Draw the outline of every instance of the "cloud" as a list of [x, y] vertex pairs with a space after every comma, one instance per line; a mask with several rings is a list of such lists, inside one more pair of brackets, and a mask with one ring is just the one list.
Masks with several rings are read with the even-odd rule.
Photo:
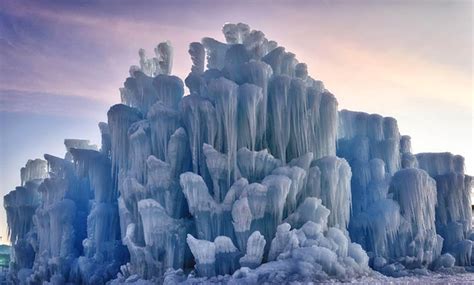
[[0, 89], [0, 112], [11, 113], [18, 113], [44, 115], [63, 117], [80, 118], [84, 118], [100, 120], [106, 120], [106, 113], [108, 109], [108, 105], [96, 100], [89, 98], [74, 96], [68, 96], [39, 92], [34, 92], [18, 90], [10, 90]]

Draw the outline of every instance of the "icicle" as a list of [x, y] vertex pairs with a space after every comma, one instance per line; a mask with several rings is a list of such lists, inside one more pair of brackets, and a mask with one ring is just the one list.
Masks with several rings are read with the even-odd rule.
[[154, 155], [158, 158], [164, 161], [168, 161], [169, 160], [167, 156], [168, 143], [172, 134], [180, 127], [180, 116], [178, 112], [166, 106], [162, 102], [158, 102], [152, 106], [148, 112], [147, 117], [150, 123], [150, 130], [152, 153]]
[[[423, 170], [410, 168], [399, 171], [393, 176], [390, 187], [390, 192], [393, 196], [393, 198], [400, 206], [400, 213], [407, 225], [399, 231], [395, 246], [391, 247], [393, 256], [404, 258], [406, 263], [411, 263], [420, 264], [433, 262], [441, 253], [441, 245], [443, 244], [438, 242], [438, 237], [435, 230], [435, 205], [437, 204], [436, 185], [435, 181]], [[413, 260], [408, 259], [412, 256]]]
[[290, 119], [288, 101], [291, 79], [286, 76], [274, 76], [270, 82], [268, 93], [268, 100], [267, 137], [268, 146], [271, 152], [275, 157], [280, 159], [284, 162], [286, 162], [286, 156], [287, 148], [290, 138]]
[[251, 151], [246, 148], [240, 148], [237, 154], [237, 164], [241, 174], [244, 177], [251, 183], [260, 181], [272, 172], [276, 168], [282, 165], [280, 160], [274, 158], [266, 149], [261, 151]]
[[214, 145], [218, 127], [215, 108], [210, 101], [194, 94], [183, 98], [181, 102], [181, 109], [180, 107], [181, 118], [188, 137], [191, 151], [193, 172], [201, 175], [206, 178], [206, 168], [204, 155], [202, 151], [202, 147], [204, 143]]
[[183, 83], [181, 79], [175, 76], [165, 75], [157, 75], [153, 80], [153, 85], [156, 90], [156, 94], [159, 101], [165, 106], [173, 110], [177, 110], [180, 101], [183, 96], [184, 92], [184, 87]]
[[348, 163], [343, 159], [335, 157], [326, 157], [315, 161], [315, 165], [321, 170], [321, 193], [316, 196], [321, 199], [323, 204], [331, 211], [328, 222], [329, 226], [338, 227], [342, 229], [346, 229], [349, 223], [352, 200], [350, 181], [352, 173]]
[[264, 143], [267, 126], [267, 114], [269, 111], [267, 110], [268, 100], [268, 88], [269, 82], [273, 72], [270, 66], [263, 62], [253, 60], [242, 66], [241, 72], [244, 77], [244, 81], [247, 83], [253, 84], [261, 88], [262, 94], [261, 104], [258, 105], [257, 112], [256, 147], [257, 150], [262, 149], [267, 146]]
[[208, 92], [211, 99], [214, 100], [217, 122], [217, 133], [215, 145], [216, 150], [227, 154], [227, 166], [229, 170], [228, 181], [231, 184], [236, 179], [234, 171], [236, 164], [237, 140], [237, 115], [238, 93], [238, 87], [235, 83], [224, 78], [220, 78], [211, 80], [208, 86]]
[[131, 125], [141, 119], [140, 113], [136, 109], [120, 104], [118, 104], [111, 107], [107, 114], [108, 118], [108, 123], [111, 135], [111, 145], [112, 177], [114, 181], [114, 188], [117, 189], [118, 175], [120, 169], [128, 169], [129, 147], [128, 131]]
[[303, 226], [306, 222], [310, 221], [320, 225], [323, 230], [327, 228], [328, 220], [328, 216], [330, 216], [330, 211], [322, 204], [320, 199], [313, 197], [308, 197], [295, 211], [284, 221], [294, 228], [299, 228]]
[[244, 84], [239, 87], [238, 115], [237, 132], [238, 130], [237, 143], [238, 149], [245, 147], [253, 151], [256, 149], [257, 137], [257, 130], [261, 130], [261, 121], [259, 121], [259, 110], [262, 110], [263, 98], [262, 89], [256, 85], [250, 84]]
[[286, 198], [285, 207], [283, 213], [283, 218], [287, 217], [296, 209], [297, 205], [297, 200], [301, 194], [302, 189], [305, 185], [304, 184], [306, 180], [306, 172], [301, 168], [296, 166], [292, 167], [285, 166], [287, 167], [280, 167], [273, 170], [272, 174], [277, 175], [283, 175], [291, 179], [291, 185], [288, 194]]
[[228, 163], [228, 155], [220, 153], [214, 149], [211, 145], [205, 144], [203, 146], [203, 152], [206, 159], [206, 164], [213, 182], [213, 188], [214, 200], [218, 203], [222, 202], [228, 191], [231, 185], [231, 181], [229, 179], [230, 175], [231, 175]]
[[169, 268], [174, 268], [176, 269], [184, 267], [184, 261], [186, 245], [186, 238], [187, 228], [186, 221], [173, 219], [167, 214], [165, 209], [157, 202], [151, 199], [146, 199], [138, 202], [138, 207], [141, 218], [143, 222], [144, 236], [146, 245], [150, 248], [152, 257], [156, 262], [160, 262], [162, 272]]
[[166, 211], [167, 215], [173, 218], [180, 218], [185, 216], [187, 212], [186, 202], [182, 191], [179, 185], [178, 177], [173, 172], [172, 166], [168, 163], [162, 161], [151, 155], [147, 158], [146, 163], [148, 171], [148, 181], [146, 186], [148, 194], [161, 204]]
[[192, 170], [192, 160], [189, 145], [188, 137], [185, 130], [182, 128], [178, 128], [170, 138], [168, 143], [167, 156], [168, 161], [170, 164], [173, 177], [178, 178], [181, 173]]
[[146, 170], [146, 160], [151, 153], [150, 138], [150, 123], [146, 120], [141, 120], [131, 125], [128, 131], [129, 141], [129, 156], [128, 160], [129, 166], [128, 170], [128, 175], [135, 178], [140, 184], [145, 184], [147, 175]]
[[309, 131], [307, 107], [306, 87], [301, 79], [292, 79], [289, 90], [288, 105], [289, 118], [290, 136], [286, 157], [288, 161], [299, 156], [303, 155], [309, 151]]

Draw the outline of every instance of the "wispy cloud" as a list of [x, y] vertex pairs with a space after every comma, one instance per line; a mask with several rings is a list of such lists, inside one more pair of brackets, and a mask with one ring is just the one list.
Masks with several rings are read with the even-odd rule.
[[74, 96], [65, 96], [58, 94], [53, 94], [38, 92], [34, 92], [15, 90], [8, 90], [0, 89], [0, 112], [11, 113], [33, 114], [63, 117], [84, 118], [102, 120], [106, 119], [106, 113], [108, 109], [108, 105], [96, 100], [89, 98]]

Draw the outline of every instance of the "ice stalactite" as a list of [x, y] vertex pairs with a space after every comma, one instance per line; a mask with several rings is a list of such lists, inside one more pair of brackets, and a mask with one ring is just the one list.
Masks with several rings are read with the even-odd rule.
[[153, 156], [149, 156], [146, 162], [148, 171], [148, 181], [146, 186], [147, 196], [152, 198], [159, 202], [162, 207], [166, 210], [167, 215], [173, 218], [180, 218], [186, 216], [187, 210], [187, 205], [183, 194], [179, 184], [178, 177], [173, 172], [173, 170], [170, 164], [162, 161]]
[[420, 168], [428, 172], [430, 176], [434, 178], [436, 182], [437, 193], [436, 218], [436, 227], [437, 231], [445, 240], [443, 248], [443, 252], [451, 253], [456, 259], [456, 263], [460, 265], [468, 265], [472, 264], [471, 257], [472, 245], [471, 236], [471, 223], [472, 217], [470, 192], [472, 188], [472, 177], [464, 174], [464, 158], [458, 155], [453, 155], [450, 153], [421, 153], [415, 155]]
[[203, 151], [206, 159], [206, 164], [213, 183], [213, 190], [214, 200], [219, 203], [223, 201], [231, 185], [229, 178], [233, 171], [228, 162], [229, 162], [228, 156], [227, 154], [223, 154], [217, 151], [210, 145], [204, 143], [203, 147]]
[[287, 103], [289, 116], [290, 137], [286, 156], [287, 162], [308, 152], [309, 151], [308, 124], [308, 117], [306, 87], [301, 79], [292, 79], [290, 86], [289, 92], [291, 95], [288, 99]]
[[271, 66], [274, 75], [282, 75], [282, 66], [283, 58], [286, 54], [285, 49], [284, 47], [278, 46], [262, 57], [262, 61], [266, 63]]
[[238, 111], [237, 136], [237, 148], [247, 147], [250, 150], [255, 150], [257, 142], [257, 131], [262, 129], [259, 117], [261, 106], [264, 103], [262, 89], [256, 85], [250, 84], [244, 84], [239, 87], [238, 107], [239, 113]]
[[290, 123], [288, 101], [290, 88], [291, 78], [284, 76], [274, 76], [270, 82], [269, 86], [268, 97], [267, 140], [269, 149], [276, 158], [286, 161], [286, 154], [287, 148], [290, 138]]
[[334, 95], [328, 92], [321, 92], [315, 88], [308, 88], [308, 106], [310, 114], [309, 127], [309, 133], [311, 141], [309, 149], [313, 152], [315, 160], [326, 156], [336, 156], [337, 127], [338, 117], [337, 107], [338, 109], [338, 103]]
[[255, 151], [251, 151], [246, 148], [241, 148], [237, 153], [237, 164], [240, 172], [242, 176], [246, 178], [250, 183], [254, 182], [258, 182], [264, 179], [268, 175], [276, 168], [282, 165], [282, 163], [279, 159], [275, 159], [267, 150]]
[[128, 130], [129, 150], [129, 158], [126, 160], [129, 162], [128, 169], [128, 175], [135, 178], [140, 183], [145, 184], [147, 175], [146, 168], [146, 160], [151, 154], [150, 131], [150, 124], [147, 120], [142, 120], [132, 124]]
[[349, 231], [351, 238], [362, 245], [366, 250], [374, 255], [387, 259], [392, 258], [389, 249], [391, 240], [395, 240], [401, 222], [399, 204], [387, 196], [390, 178], [400, 167], [400, 137], [396, 123], [393, 119], [383, 117], [377, 114], [369, 114], [344, 110], [339, 112], [339, 119], [337, 149], [337, 154], [347, 160], [350, 166], [352, 174], [351, 182], [352, 202], [352, 210]]
[[147, 113], [149, 108], [159, 99], [157, 91], [153, 85], [153, 79], [141, 71], [135, 71], [132, 77], [127, 78], [124, 83], [124, 87], [120, 89], [121, 93], [122, 100], [122, 104], [135, 108], [143, 114]]
[[277, 227], [282, 221], [287, 196], [290, 190], [291, 184], [291, 179], [285, 176], [272, 174], [273, 175], [266, 176], [263, 180], [261, 184], [267, 187], [267, 198], [265, 210], [265, 215], [262, 221], [257, 220], [256, 225], [257, 223], [256, 229], [262, 228], [260, 232], [265, 236], [266, 240], [271, 240], [274, 236]]
[[[365, 186], [358, 189], [358, 193], [353, 191], [353, 213], [349, 227], [352, 239], [362, 245], [367, 250], [378, 256], [382, 256], [388, 258], [390, 255], [389, 250], [390, 244], [396, 237], [395, 235], [398, 231], [401, 221], [399, 204], [397, 202], [387, 198], [390, 180], [390, 176], [385, 171], [385, 166], [383, 161], [379, 159], [373, 159], [368, 163], [367, 168], [361, 171], [370, 178]], [[359, 177], [357, 181], [364, 180]]]
[[[217, 202], [212, 198], [206, 185], [201, 176], [195, 174], [190, 172], [187, 172], [180, 175], [180, 183], [187, 201], [188, 203], [189, 211], [194, 219], [198, 238], [206, 240], [212, 240], [220, 235], [232, 236], [233, 232], [231, 220], [231, 204]], [[233, 203], [233, 201], [228, 202]]]
[[84, 149], [73, 149], [71, 150], [76, 166], [76, 174], [78, 178], [84, 180], [83, 191], [90, 190], [91, 200], [91, 208], [87, 220], [87, 237], [82, 242], [84, 250], [84, 256], [79, 257], [77, 262], [80, 275], [80, 279], [75, 277], [75, 281], [90, 284], [104, 282], [115, 276], [119, 270], [122, 263], [126, 260], [128, 256], [121, 242], [120, 228], [116, 193], [114, 192], [111, 174], [111, 162], [107, 155], [97, 151]]
[[232, 184], [235, 179], [235, 173], [237, 145], [237, 118], [238, 96], [238, 85], [231, 81], [223, 78], [211, 80], [208, 86], [208, 92], [210, 97], [214, 102], [216, 112], [217, 126], [217, 133], [216, 140], [214, 145], [217, 150], [227, 155], [227, 167], [229, 170], [227, 180], [228, 185]]
[[[310, 221], [314, 222], [318, 224], [325, 225], [328, 223], [328, 218], [330, 215], [331, 211], [325, 207], [320, 199], [313, 197], [307, 197], [292, 214], [285, 219], [285, 223], [287, 223], [294, 228], [298, 228], [303, 226], [306, 222]], [[325, 230], [325, 228], [322, 229]]]
[[146, 246], [154, 262], [150, 264], [157, 265], [156, 272], [162, 274], [166, 268], [173, 268], [177, 269], [183, 267], [185, 262], [186, 234], [188, 231], [189, 221], [185, 220], [176, 220], [169, 216], [164, 208], [156, 201], [152, 199], [143, 199], [138, 202], [138, 209], [143, 223], [144, 237]]
[[141, 120], [142, 116], [137, 109], [121, 104], [118, 104], [111, 107], [107, 114], [108, 118], [108, 122], [111, 138], [111, 155], [112, 167], [111, 171], [114, 182], [114, 186], [117, 190], [119, 170], [122, 169], [128, 169], [129, 147], [130, 144], [128, 136], [128, 131], [131, 125], [136, 122]]
[[301, 168], [297, 166], [291, 167], [286, 166], [284, 167], [280, 167], [273, 170], [272, 174], [285, 176], [291, 179], [291, 185], [287, 196], [283, 213], [283, 218], [286, 218], [290, 213], [294, 212], [297, 206], [297, 200], [301, 194], [302, 189], [303, 189], [306, 177], [306, 172]]
[[271, 240], [275, 234], [276, 226], [282, 221], [286, 198], [290, 189], [291, 181], [288, 177], [281, 175], [269, 175], [261, 183], [254, 183], [244, 186], [242, 191], [232, 208], [232, 219], [238, 247], [241, 251], [245, 251], [247, 246], [247, 241], [249, 237], [253, 232], [258, 231], [264, 236], [266, 240]]
[[[257, 107], [256, 113], [257, 117], [255, 144], [256, 150], [260, 150], [266, 147], [265, 138], [267, 127], [267, 117], [268, 109], [267, 111], [268, 99], [268, 87], [270, 79], [273, 73], [271, 67], [267, 64], [263, 62], [259, 61], [250, 61], [242, 66], [240, 71], [244, 76], [243, 80], [247, 83], [253, 84], [261, 88], [261, 103]], [[246, 108], [244, 108], [239, 110], [239, 112], [245, 112]], [[239, 125], [239, 129], [244, 126]], [[250, 104], [250, 100], [249, 102], [245, 104]]]
[[168, 143], [171, 137], [174, 133], [180, 126], [180, 117], [178, 112], [166, 106], [160, 101], [154, 104], [149, 110], [147, 115], [147, 119], [150, 124], [150, 134], [151, 138], [150, 145], [153, 155], [160, 159], [164, 161], [168, 161], [167, 155]]
[[[32, 268], [35, 257], [34, 254], [34, 249], [28, 240], [31, 234], [30, 232], [33, 228], [33, 217], [37, 208], [40, 204], [40, 196], [38, 192], [38, 188], [42, 180], [38, 178], [26, 181], [23, 186], [18, 187], [4, 196], [4, 205], [7, 215], [8, 234], [13, 247], [11, 259], [11, 268], [15, 273], [24, 268]], [[28, 174], [22, 177], [26, 179], [33, 177], [47, 176], [46, 168], [42, 168], [43, 160], [37, 159], [37, 163], [32, 163], [32, 159], [28, 161], [24, 169], [28, 169]]]
[[173, 110], [177, 110], [179, 102], [184, 93], [184, 87], [183, 83], [181, 79], [175, 76], [167, 75], [157, 75], [153, 80], [153, 85], [156, 91], [158, 100], [156, 101], [162, 102], [163, 105]]
[[167, 161], [170, 165], [172, 174], [174, 178], [179, 178], [179, 174], [192, 170], [192, 159], [189, 146], [188, 137], [185, 130], [181, 127], [174, 132], [171, 136], [168, 143], [167, 150]]
[[184, 97], [181, 102], [181, 109], [180, 107], [181, 118], [188, 137], [192, 160], [192, 169], [194, 173], [199, 174], [206, 178], [208, 177], [206, 171], [205, 158], [202, 149], [204, 143], [214, 145], [218, 128], [215, 108], [210, 101], [197, 95], [190, 95]]
[[389, 193], [393, 195], [393, 199], [400, 205], [401, 223], [396, 239], [390, 250], [392, 257], [397, 258], [402, 262], [408, 266], [419, 266], [423, 264], [430, 264], [437, 259], [441, 252], [443, 240], [440, 236], [436, 234], [435, 221], [435, 207], [437, 203], [436, 182], [424, 170], [410, 168], [398, 171], [393, 177], [391, 183]]
[[331, 211], [328, 222], [328, 226], [338, 227], [342, 229], [346, 229], [349, 223], [352, 201], [352, 197], [350, 185], [351, 175], [351, 170], [346, 160], [335, 157], [325, 157], [315, 161], [315, 165], [320, 169], [321, 173], [320, 179], [321, 185], [318, 189], [322, 192], [314, 194], [321, 199], [323, 204]]
[[31, 238], [30, 242], [34, 247], [37, 254], [32, 270], [32, 274], [28, 278], [29, 282], [34, 282], [37, 280], [43, 280], [48, 281], [58, 275], [68, 279], [71, 270], [74, 265], [74, 260], [83, 252], [82, 241], [86, 236], [87, 226], [87, 202], [89, 198], [88, 193], [81, 193], [83, 186], [87, 187], [90, 185], [84, 185], [81, 179], [75, 175], [73, 162], [46, 154], [45, 158], [48, 162], [49, 175], [38, 188], [38, 192], [41, 196], [40, 203], [33, 217], [34, 228], [35, 235]]

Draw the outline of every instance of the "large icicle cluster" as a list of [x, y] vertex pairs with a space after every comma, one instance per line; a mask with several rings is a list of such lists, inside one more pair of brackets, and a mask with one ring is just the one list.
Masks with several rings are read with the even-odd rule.
[[[12, 271], [15, 280], [24, 283], [65, 283], [102, 284], [113, 278], [112, 284], [138, 281], [169, 284], [204, 282], [208, 281], [251, 284], [335, 279], [346, 280], [371, 273], [371, 267], [385, 274], [399, 276], [409, 274], [411, 269], [422, 270], [471, 264], [472, 246], [470, 199], [471, 177], [464, 174], [463, 157], [446, 154], [411, 154], [410, 137], [400, 135], [396, 119], [345, 110], [338, 112], [336, 98], [318, 81], [309, 76], [306, 64], [298, 62], [295, 55], [247, 25], [240, 23], [223, 25], [225, 44], [209, 37], [190, 44], [191, 71], [184, 81], [172, 74], [173, 50], [169, 42], [162, 42], [154, 49], [156, 57], [148, 58], [144, 49], [139, 50], [139, 65], [130, 67], [130, 75], [120, 90], [122, 103], [112, 106], [108, 112], [108, 123], [99, 123], [103, 144], [99, 150], [88, 141], [71, 139], [65, 141], [67, 152], [64, 159], [48, 155], [42, 160], [29, 161], [21, 172], [22, 186], [8, 194], [4, 200], [14, 252]], [[190, 94], [185, 96], [185, 85]]]
[[90, 284], [101, 284], [115, 277], [121, 266], [128, 258], [128, 254], [120, 239], [120, 234], [117, 196], [114, 192], [111, 168], [108, 126], [104, 123], [100, 123], [104, 143], [100, 151], [86, 140], [65, 139], [66, 152], [65, 159], [46, 154], [43, 160], [28, 161], [27, 166], [20, 171], [25, 185], [6, 195], [4, 201], [7, 214], [11, 240], [15, 247], [12, 266], [13, 281], [22, 284], [36, 284], [49, 281], [54, 284], [68, 282]]

